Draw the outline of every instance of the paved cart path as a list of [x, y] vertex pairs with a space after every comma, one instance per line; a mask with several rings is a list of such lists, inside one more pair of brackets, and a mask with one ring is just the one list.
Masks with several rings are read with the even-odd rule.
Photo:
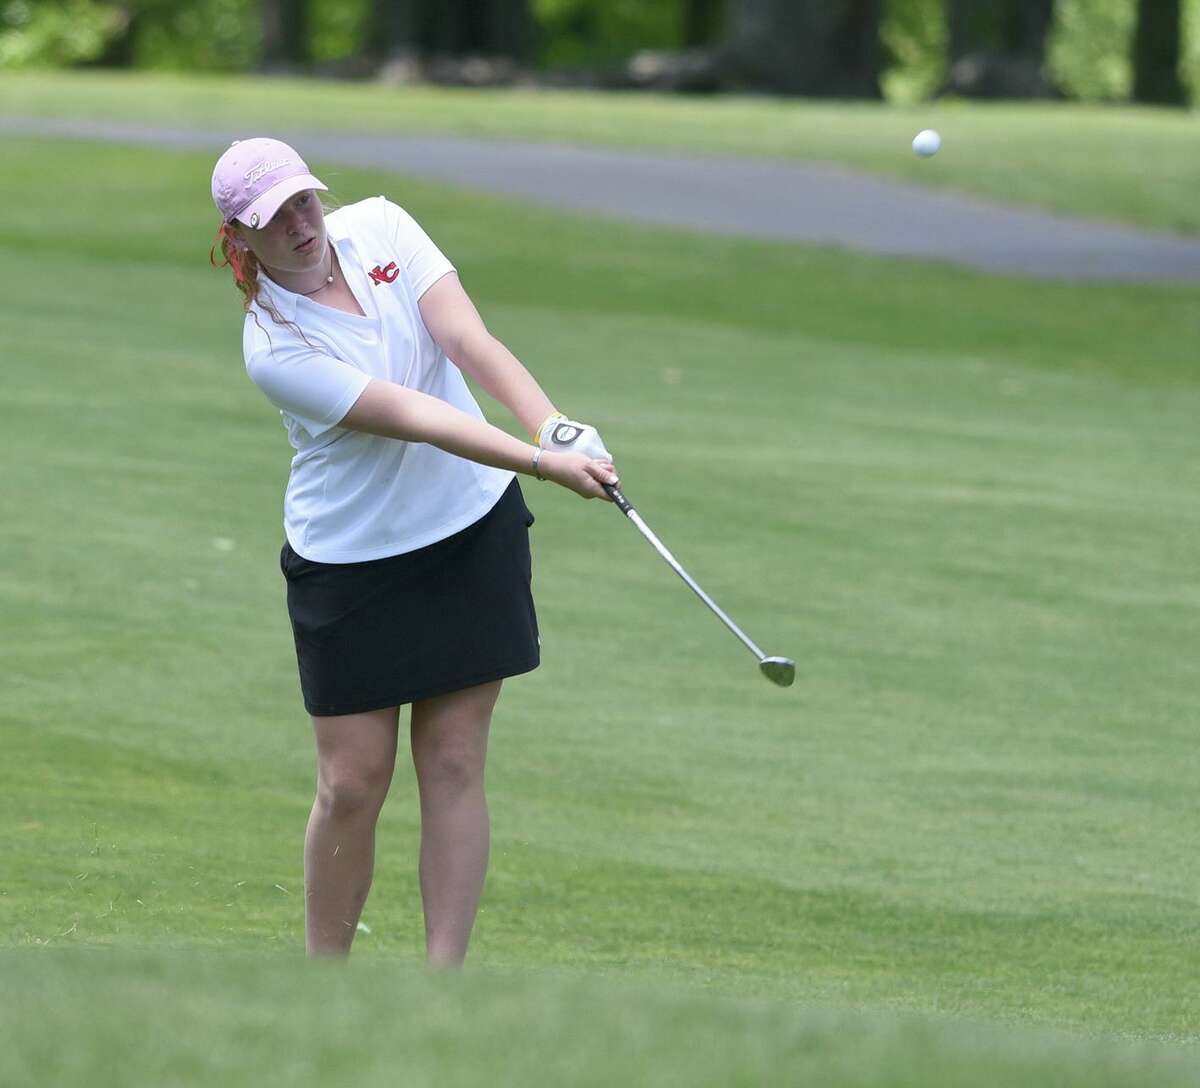
[[[413, 135], [282, 131], [275, 134], [300, 148], [308, 159], [389, 170], [478, 190], [532, 200], [543, 205], [713, 233], [829, 245], [878, 254], [946, 261], [988, 272], [1049, 279], [1139, 281], [1200, 281], [1200, 240], [1007, 206], [829, 165], [699, 155], [661, 154], [533, 142]], [[230, 132], [127, 123], [0, 117], [0, 134], [53, 135], [219, 153], [230, 141]]]

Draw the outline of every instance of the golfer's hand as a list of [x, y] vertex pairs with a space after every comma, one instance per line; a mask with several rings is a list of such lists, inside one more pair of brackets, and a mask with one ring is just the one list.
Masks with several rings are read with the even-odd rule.
[[582, 454], [571, 452], [562, 453], [548, 450], [539, 459], [539, 469], [543, 477], [570, 489], [585, 498], [599, 498], [610, 501], [602, 485], [606, 483], [615, 485], [620, 482], [611, 460], [588, 458]]
[[570, 451], [583, 454], [589, 458], [612, 462], [612, 455], [606, 448], [596, 429], [589, 425], [560, 416], [551, 418], [544, 422], [539, 432], [537, 442], [543, 450], [561, 452]]

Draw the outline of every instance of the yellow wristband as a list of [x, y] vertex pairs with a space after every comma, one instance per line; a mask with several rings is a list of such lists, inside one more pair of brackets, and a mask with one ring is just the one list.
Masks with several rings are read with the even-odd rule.
[[562, 412], [555, 411], [546, 417], [536, 431], [533, 437], [533, 443], [540, 446], [541, 442], [542, 434], [546, 426], [554, 420], [567, 418]]

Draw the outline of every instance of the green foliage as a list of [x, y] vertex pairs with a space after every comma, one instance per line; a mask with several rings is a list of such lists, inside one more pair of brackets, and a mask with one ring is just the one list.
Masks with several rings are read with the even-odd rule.
[[1129, 47], [1134, 28], [1135, 14], [1133, 3], [1110, 0], [1057, 0], [1055, 26], [1051, 37], [1048, 59], [1053, 77], [1069, 96], [1089, 101], [1121, 100], [1128, 96], [1131, 78]]
[[[1048, 65], [1052, 76], [1069, 98], [1085, 101], [1121, 101], [1128, 98], [1132, 78], [1130, 54], [1136, 14], [1134, 0], [1058, 0], [1048, 45]], [[908, 103], [925, 99], [937, 89], [945, 70], [948, 41], [946, 26], [946, 0], [887, 0], [882, 35], [895, 64], [884, 76], [885, 97], [891, 102]], [[1200, 86], [1200, 0], [1185, 0], [1184, 51], [1184, 81], [1193, 88]]]
[[656, 3], [644, 3], [639, 0], [530, 0], [538, 37], [538, 61], [545, 68], [567, 68], [609, 64], [625, 60], [640, 49], [673, 49], [682, 44], [684, 0], [662, 0]]
[[99, 55], [122, 27], [122, 14], [111, 5], [91, 0], [67, 0], [61, 3], [36, 3], [31, 0], [10, 0], [0, 7], [0, 68], [15, 68], [36, 66], [62, 66], [92, 59]]
[[1183, 54], [1181, 61], [1185, 85], [1189, 88], [1193, 103], [1200, 94], [1200, 0], [1184, 0], [1184, 39], [1182, 44]]
[[889, 0], [885, 7], [881, 36], [893, 63], [882, 79], [884, 95], [888, 101], [908, 103], [928, 99], [943, 80], [948, 37], [945, 15], [945, 0]]
[[0, 68], [67, 66], [98, 61], [112, 45], [127, 36], [132, 63], [137, 67], [171, 70], [241, 71], [253, 67], [259, 52], [261, 37], [258, 0], [140, 0], [136, 3], [119, 3], [103, 0], [12, 0], [0, 9]]
[[134, 62], [138, 67], [178, 70], [244, 71], [255, 66], [261, 47], [261, 25], [258, 0], [186, 0], [182, 2], [147, 7], [134, 44]]
[[[261, 0], [0, 0], [0, 68], [68, 66], [95, 61], [127, 32], [132, 35], [130, 56], [137, 67], [176, 70], [246, 71], [255, 68], [261, 49]], [[623, 62], [641, 49], [680, 49], [685, 33], [686, 0], [530, 0], [535, 36], [535, 64], [542, 69], [603, 67]], [[1128, 98], [1131, 80], [1130, 52], [1135, 18], [1135, 0], [1058, 0], [1048, 51], [1049, 72], [1069, 97], [1085, 101], [1119, 101]], [[947, 53], [946, 0], [885, 0], [881, 34], [893, 63], [882, 79], [886, 98], [895, 103], [926, 101], [942, 83]], [[309, 7], [310, 52], [317, 65], [335, 64], [356, 57], [367, 37], [369, 0], [313, 0]], [[1200, 0], [1185, 0], [1183, 75], [1190, 88], [1200, 86]]]
[[[1084, 101], [1121, 101], [1129, 98], [1132, 82], [1131, 50], [1136, 18], [1135, 0], [1058, 0], [1049, 53], [1049, 63], [1052, 74], [1069, 97]], [[1200, 86], [1200, 0], [1184, 0], [1183, 56], [1181, 64], [1184, 81], [1193, 91]]]
[[310, 56], [318, 64], [342, 61], [355, 56], [366, 37], [370, 11], [368, 0], [338, 0], [338, 3], [312, 3], [309, 7]]

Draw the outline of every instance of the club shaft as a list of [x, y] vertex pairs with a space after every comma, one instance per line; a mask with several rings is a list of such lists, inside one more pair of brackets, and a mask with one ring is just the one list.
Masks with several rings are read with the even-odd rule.
[[723, 622], [761, 662], [767, 656], [719, 606], [686, 571], [648, 526], [633, 507], [626, 504], [625, 514], [662, 557], [693, 591]]

